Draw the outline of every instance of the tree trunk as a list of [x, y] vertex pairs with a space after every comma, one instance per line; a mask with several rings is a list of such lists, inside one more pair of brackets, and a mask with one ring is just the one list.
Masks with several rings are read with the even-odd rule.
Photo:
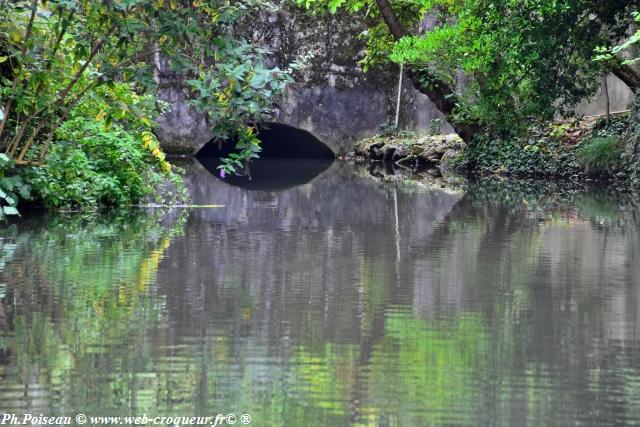
[[609, 123], [611, 113], [610, 108], [610, 98], [609, 94], [608, 85], [607, 75], [603, 75], [602, 78], [602, 90], [605, 101], [605, 105], [606, 117], [607, 123]]
[[638, 92], [640, 89], [640, 73], [636, 72], [631, 66], [624, 64], [616, 64], [611, 70], [614, 75], [619, 79], [625, 83], [633, 92]]
[[[408, 66], [407, 73], [414, 87], [423, 94], [427, 95], [436, 106], [445, 116], [457, 134], [467, 143], [471, 142], [480, 129], [476, 124], [460, 122], [454, 119], [453, 113], [459, 102], [459, 100], [453, 89], [445, 82], [439, 79], [426, 67]], [[406, 34], [399, 21], [388, 0], [376, 0], [376, 3], [385, 23], [393, 37], [398, 40], [405, 36]]]

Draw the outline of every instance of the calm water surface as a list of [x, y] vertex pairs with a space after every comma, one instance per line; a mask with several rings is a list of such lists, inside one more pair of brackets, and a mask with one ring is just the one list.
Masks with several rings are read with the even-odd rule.
[[538, 193], [527, 184], [515, 189], [497, 185], [477, 185], [464, 193], [375, 180], [341, 162], [319, 167], [319, 176], [291, 178], [291, 185], [257, 186], [228, 185], [195, 163], [189, 165], [187, 178], [195, 204], [222, 204], [226, 207], [94, 217], [33, 216], [0, 231], [0, 412], [54, 415], [209, 415], [220, 413], [251, 414], [253, 426], [452, 426], [640, 425], [640, 231], [636, 208], [622, 198], [598, 193]]

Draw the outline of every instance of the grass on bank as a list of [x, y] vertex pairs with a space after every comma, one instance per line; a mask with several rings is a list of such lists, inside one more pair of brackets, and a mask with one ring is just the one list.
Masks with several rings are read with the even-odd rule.
[[576, 158], [588, 174], [595, 175], [606, 175], [618, 171], [621, 167], [621, 157], [624, 146], [621, 142], [621, 138], [616, 136], [599, 137], [595, 136], [585, 140], [576, 148]]

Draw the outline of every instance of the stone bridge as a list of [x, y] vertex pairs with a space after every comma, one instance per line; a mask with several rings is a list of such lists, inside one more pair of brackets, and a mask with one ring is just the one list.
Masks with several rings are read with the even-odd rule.
[[[308, 131], [338, 155], [351, 151], [352, 144], [359, 139], [374, 135], [394, 121], [397, 94], [399, 67], [393, 64], [364, 73], [358, 63], [364, 54], [365, 45], [358, 36], [365, 28], [362, 20], [340, 14], [308, 17], [304, 11], [284, 1], [279, 12], [264, 12], [262, 17], [239, 28], [243, 37], [270, 50], [273, 54], [268, 59], [270, 65], [282, 68], [305, 55], [308, 59], [304, 68], [295, 75], [295, 83], [288, 86], [285, 98], [280, 103], [275, 122]], [[172, 110], [158, 120], [156, 132], [166, 152], [195, 153], [212, 138], [205, 116], [186, 104], [187, 94], [181, 81], [168, 70], [161, 70], [159, 98], [171, 104]], [[443, 117], [427, 97], [415, 91], [408, 83], [403, 89], [400, 122], [402, 127], [410, 129], [426, 129], [434, 118]], [[445, 124], [444, 130], [451, 129]]]

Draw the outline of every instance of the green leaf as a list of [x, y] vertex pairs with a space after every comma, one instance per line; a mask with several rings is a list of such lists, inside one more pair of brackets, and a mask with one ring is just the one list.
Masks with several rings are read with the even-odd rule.
[[19, 214], [18, 210], [14, 207], [10, 206], [4, 206], [3, 209], [4, 214], [9, 215], [19, 215]]
[[27, 200], [30, 199], [30, 194], [29, 190], [25, 187], [22, 187], [18, 189], [19, 193], [22, 198]]

